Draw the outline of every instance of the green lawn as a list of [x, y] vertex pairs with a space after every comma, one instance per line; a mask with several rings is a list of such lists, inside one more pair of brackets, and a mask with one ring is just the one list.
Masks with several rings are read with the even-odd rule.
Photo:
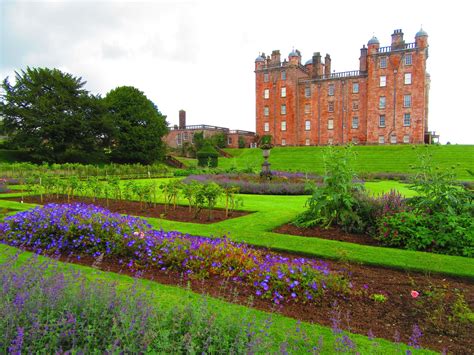
[[[162, 228], [166, 230], [176, 230], [186, 233], [205, 236], [219, 236], [228, 235], [232, 240], [272, 248], [277, 250], [294, 252], [313, 257], [317, 257], [337, 259], [342, 258], [352, 261], [366, 264], [377, 265], [407, 270], [416, 270], [431, 273], [442, 273], [470, 278], [474, 278], [474, 259], [388, 248], [367, 246], [315, 238], [310, 238], [272, 233], [272, 230], [280, 225], [291, 221], [304, 210], [304, 205], [309, 196], [275, 196], [241, 195], [243, 202], [242, 209], [255, 212], [246, 216], [208, 225], [179, 222], [154, 218], [146, 218], [155, 228]], [[394, 181], [383, 181], [368, 184], [369, 190], [379, 194], [381, 190], [386, 191], [393, 187], [398, 189], [405, 194], [413, 193], [406, 186]], [[23, 210], [33, 206], [7, 201], [0, 201], [0, 207], [16, 210]], [[183, 198], [179, 203], [186, 204]], [[223, 202], [218, 205], [223, 208]]]
[[[357, 153], [356, 168], [357, 173], [382, 173], [386, 172], [397, 173], [413, 173], [411, 166], [417, 164], [419, 154], [425, 152], [432, 154], [433, 162], [442, 168], [449, 168], [454, 165], [458, 179], [473, 180], [474, 178], [467, 173], [466, 169], [474, 170], [474, 145], [424, 146], [398, 145], [396, 146], [355, 146], [353, 150]], [[277, 170], [323, 173], [323, 154], [325, 147], [277, 147], [272, 149], [269, 160], [272, 169]], [[225, 149], [235, 157], [231, 158], [219, 158], [219, 167], [226, 168], [234, 167], [243, 168], [254, 168], [259, 169], [263, 161], [261, 149]]]
[[[323, 338], [323, 354], [330, 354], [334, 352], [335, 337], [330, 328], [304, 322], [298, 322], [294, 319], [274, 313], [268, 313], [240, 305], [234, 304], [215, 298], [207, 297], [206, 301], [217, 317], [224, 320], [230, 320], [236, 317], [246, 317], [257, 325], [264, 324], [271, 315], [272, 323], [267, 332], [277, 345], [286, 340], [289, 334], [295, 334], [297, 326], [311, 338], [316, 344], [319, 337]], [[164, 310], [184, 306], [190, 303], [197, 303], [201, 301], [203, 296], [186, 289], [174, 286], [163, 285], [149, 280], [137, 280], [138, 286], [148, 293], [151, 301]], [[59, 270], [66, 273], [80, 271], [83, 276], [90, 280], [95, 279], [100, 279], [116, 283], [118, 289], [126, 290], [131, 288], [134, 282], [133, 278], [124, 275], [102, 271], [89, 267], [71, 264], [59, 263]], [[378, 339], [371, 340], [364, 336], [351, 333], [350, 338], [356, 343], [358, 352], [366, 354], [372, 353], [395, 354], [405, 353], [408, 348], [405, 344], [395, 344], [383, 339]], [[18, 249], [0, 244], [0, 262], [4, 262], [10, 256], [18, 252]], [[32, 254], [24, 251], [19, 256], [18, 266], [28, 261]], [[427, 350], [411, 350], [418, 354], [430, 354], [435, 352]], [[379, 343], [376, 349], [371, 345], [375, 342]]]

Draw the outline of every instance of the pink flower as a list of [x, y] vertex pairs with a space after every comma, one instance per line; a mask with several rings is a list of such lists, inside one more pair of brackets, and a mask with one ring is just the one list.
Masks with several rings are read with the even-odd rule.
[[417, 290], [412, 290], [411, 293], [412, 298], [417, 298], [419, 296], [419, 292], [415, 291]]

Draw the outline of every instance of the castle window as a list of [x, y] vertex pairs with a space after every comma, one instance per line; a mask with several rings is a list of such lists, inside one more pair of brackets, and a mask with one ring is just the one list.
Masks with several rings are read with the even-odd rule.
[[334, 112], [334, 103], [335, 102], [332, 101], [328, 102], [328, 112]]
[[406, 85], [410, 85], [412, 82], [412, 74], [410, 73], [405, 73], [404, 76], [404, 84]]
[[281, 80], [285, 81], [286, 79], [286, 71], [282, 71], [281, 74]]
[[411, 124], [411, 114], [409, 113], [405, 113], [404, 116], [403, 121], [403, 125], [406, 126], [410, 126]]
[[334, 121], [333, 119], [329, 119], [328, 122], [328, 129], [330, 130], [334, 129]]
[[384, 144], [385, 142], [384, 136], [379, 136], [378, 141], [379, 144]]
[[379, 109], [385, 109], [386, 105], [386, 98], [385, 96], [381, 96], [379, 99]]
[[305, 143], [306, 146], [309, 146], [310, 144], [310, 139], [306, 138]]
[[404, 135], [403, 139], [403, 143], [409, 143], [410, 141], [409, 135]]
[[264, 124], [264, 130], [265, 132], [269, 132], [269, 124], [270, 123], [266, 122]]
[[227, 145], [232, 145], [232, 137], [230, 136], [228, 136], [227, 141]]
[[392, 144], [396, 144], [397, 142], [397, 138], [395, 134], [392, 134], [390, 138], [390, 143]]
[[383, 128], [386, 127], [385, 116], [386, 115], [380, 115], [379, 118], [379, 127]]
[[281, 144], [283, 146], [287, 145], [286, 144], [286, 139], [282, 139]]
[[287, 125], [286, 121], [282, 121], [281, 124], [281, 131], [286, 131], [287, 129]]
[[269, 82], [269, 73], [264, 73], [264, 82]]
[[357, 101], [353, 101], [352, 104], [352, 109], [353, 111], [357, 111], [359, 108], [359, 102]]
[[268, 89], [264, 89], [264, 99], [269, 99], [270, 90]]
[[356, 116], [352, 118], [352, 127], [353, 129], [357, 129], [359, 126], [359, 118]]
[[310, 86], [306, 86], [308, 87], [305, 87], [305, 97], [309, 98], [310, 96], [311, 98], [311, 90]]
[[282, 87], [281, 90], [281, 97], [286, 97], [286, 87]]
[[328, 138], [328, 145], [332, 145], [333, 143], [333, 138]]
[[386, 85], [386, 76], [380, 76], [380, 81], [379, 86], [381, 87], [385, 87]]
[[405, 57], [405, 65], [412, 65], [412, 54], [406, 54]]
[[311, 122], [310, 120], [306, 120], [305, 123], [305, 130], [308, 131], [311, 129]]
[[387, 57], [383, 56], [385, 57], [380, 57], [380, 68], [386, 68], [387, 66]]
[[411, 107], [411, 95], [407, 94], [409, 95], [404, 95], [404, 97], [403, 106], [407, 108]]
[[352, 88], [352, 92], [355, 93], [359, 93], [359, 83], [355, 82], [354, 84], [353, 82]]
[[281, 114], [284, 115], [286, 114], [286, 105], [284, 104], [282, 105], [281, 106]]
[[311, 112], [311, 105], [309, 104], [305, 104], [304, 111], [305, 114], [310, 114]]
[[188, 140], [188, 132], [183, 132], [183, 140], [186, 141]]
[[176, 135], [176, 140], [177, 146], [181, 146], [182, 144], [182, 134], [180, 133], [178, 133], [177, 137]]
[[334, 96], [335, 92], [335, 88], [334, 84], [330, 84], [329, 86], [328, 84], [328, 95], [330, 96]]
[[269, 108], [270, 107], [266, 106], [264, 108], [264, 116], [269, 116]]

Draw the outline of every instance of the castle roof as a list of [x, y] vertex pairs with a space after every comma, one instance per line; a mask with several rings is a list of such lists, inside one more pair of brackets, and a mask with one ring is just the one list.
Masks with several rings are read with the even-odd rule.
[[293, 49], [292, 52], [290, 52], [288, 56], [291, 57], [298, 57], [299, 55], [299, 53]]
[[255, 62], [264, 62], [265, 60], [260, 54], [255, 60]]
[[417, 32], [415, 37], [417, 37], [428, 36], [427, 32], [422, 29], [424, 28], [422, 28]]
[[313, 61], [311, 57], [308, 61], [306, 61], [305, 65], [313, 64]]
[[378, 41], [377, 37], [373, 36], [368, 42], [368, 45], [376, 44], [380, 44], [379, 39]]

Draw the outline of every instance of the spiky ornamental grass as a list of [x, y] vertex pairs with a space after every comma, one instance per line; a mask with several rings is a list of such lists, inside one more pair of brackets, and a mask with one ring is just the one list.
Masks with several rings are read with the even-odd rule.
[[269, 252], [252, 248], [245, 244], [232, 242], [226, 238], [210, 238], [184, 235], [178, 232], [166, 232], [162, 230], [153, 230], [144, 219], [117, 214], [96, 206], [81, 204], [50, 204], [43, 207], [38, 207], [6, 218], [4, 223], [0, 225], [0, 239], [4, 244], [31, 249], [37, 253], [66, 255], [73, 256], [88, 255], [94, 257], [111, 256], [133, 271], [151, 267], [179, 272], [193, 278], [204, 279], [215, 276], [227, 278], [253, 287], [257, 297], [269, 299], [278, 304], [291, 300], [301, 302], [312, 302], [323, 296], [329, 290], [340, 293], [349, 293], [350, 282], [342, 276], [330, 271], [327, 265], [323, 262], [301, 258], [290, 258]]

